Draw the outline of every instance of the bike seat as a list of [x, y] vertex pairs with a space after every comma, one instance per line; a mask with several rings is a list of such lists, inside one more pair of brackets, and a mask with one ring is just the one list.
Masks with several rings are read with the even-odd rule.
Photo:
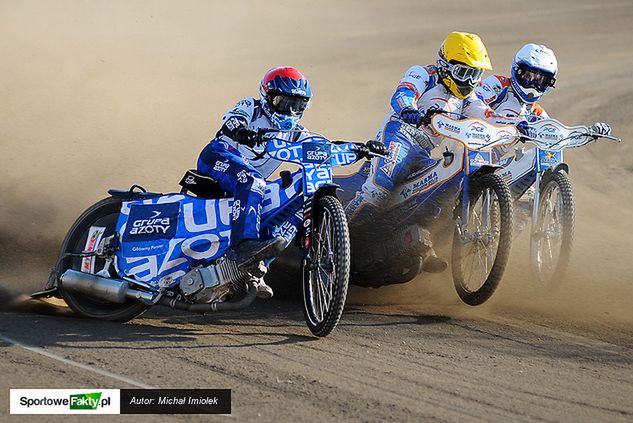
[[186, 193], [190, 192], [198, 197], [207, 198], [229, 198], [231, 195], [222, 190], [217, 182], [212, 178], [208, 176], [200, 174], [199, 172], [193, 169], [189, 169], [178, 184], [182, 187], [181, 193]]

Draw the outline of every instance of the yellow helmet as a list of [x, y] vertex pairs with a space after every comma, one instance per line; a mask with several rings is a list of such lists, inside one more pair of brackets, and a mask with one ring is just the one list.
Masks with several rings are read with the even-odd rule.
[[442, 44], [438, 53], [437, 64], [439, 76], [444, 85], [449, 89], [452, 94], [461, 99], [468, 97], [480, 81], [484, 70], [491, 70], [492, 68], [486, 48], [479, 36], [473, 34], [461, 32], [452, 32], [447, 37]]

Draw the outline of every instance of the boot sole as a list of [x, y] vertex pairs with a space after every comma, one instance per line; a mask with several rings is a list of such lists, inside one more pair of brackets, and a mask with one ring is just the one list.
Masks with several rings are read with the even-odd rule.
[[284, 239], [279, 239], [278, 241], [271, 244], [261, 250], [254, 253], [252, 257], [246, 261], [237, 265], [242, 270], [250, 267], [254, 264], [262, 260], [275, 257], [283, 251]]

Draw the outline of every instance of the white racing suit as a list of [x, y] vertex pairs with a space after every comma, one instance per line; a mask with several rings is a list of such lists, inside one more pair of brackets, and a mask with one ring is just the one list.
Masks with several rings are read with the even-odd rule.
[[[273, 128], [268, 107], [261, 100], [248, 97], [239, 101], [236, 106], [224, 115], [223, 124], [213, 140], [202, 150], [198, 159], [197, 168], [199, 172], [213, 178], [225, 192], [232, 194], [235, 200], [233, 204], [232, 217], [231, 246], [238, 245], [242, 240], [259, 238], [260, 226], [261, 205], [266, 184], [265, 179], [278, 169], [282, 162], [265, 155], [265, 145], [251, 147], [237, 143], [233, 138], [238, 128], [245, 126], [254, 129]], [[308, 134], [301, 125], [296, 125], [295, 130], [303, 132], [281, 133], [274, 134], [276, 138], [291, 141], [300, 141]]]
[[[397, 118], [405, 107], [415, 107], [423, 114], [432, 108], [454, 113], [454, 118], [459, 119], [463, 117], [480, 118], [499, 124], [513, 123], [499, 117], [479, 98], [474, 93], [462, 100], [454, 96], [439, 80], [437, 69], [434, 65], [423, 66], [413, 66], [406, 71], [391, 99], [391, 109], [377, 135], [377, 139], [383, 141], [389, 152], [389, 157], [373, 158], [370, 172], [361, 189], [347, 206], [346, 211], [351, 225], [363, 224], [385, 206], [393, 189], [414, 171], [439, 165], [441, 161], [431, 158], [430, 153], [433, 146], [422, 147], [401, 129], [406, 124]], [[433, 144], [438, 145], [442, 139], [431, 137]], [[447, 148], [454, 148], [454, 144], [447, 142]]]
[[[480, 84], [475, 90], [475, 94], [490, 107], [496, 112], [494, 113], [504, 118], [515, 119], [517, 123], [522, 120], [529, 122], [533, 122], [539, 119], [549, 118], [549, 116], [541, 106], [537, 103], [528, 104], [522, 101], [514, 92], [511, 86], [510, 79], [506, 77], [497, 75], [491, 75], [480, 83]], [[512, 145], [504, 145], [493, 149], [493, 158], [498, 161], [509, 149]]]

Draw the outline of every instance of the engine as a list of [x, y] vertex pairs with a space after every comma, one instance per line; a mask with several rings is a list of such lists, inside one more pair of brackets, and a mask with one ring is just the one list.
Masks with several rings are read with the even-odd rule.
[[183, 276], [180, 283], [180, 289], [184, 296], [189, 300], [199, 303], [221, 302], [225, 300], [228, 295], [240, 290], [243, 290], [251, 276], [239, 270], [235, 262], [225, 258], [219, 260], [214, 264], [209, 266], [192, 269]]

